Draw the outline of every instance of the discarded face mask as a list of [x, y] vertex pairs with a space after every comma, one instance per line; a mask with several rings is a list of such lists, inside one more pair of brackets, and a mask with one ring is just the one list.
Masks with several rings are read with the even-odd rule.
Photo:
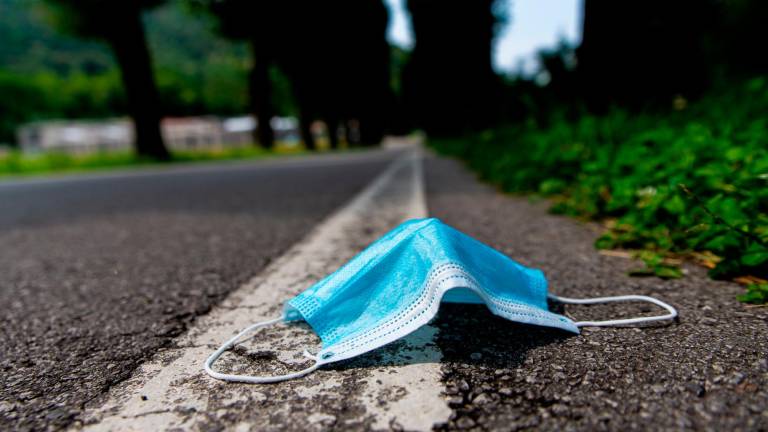
[[[673, 307], [652, 297], [632, 295], [586, 299], [571, 299], [547, 294], [547, 282], [541, 270], [527, 268], [488, 246], [435, 219], [418, 219], [405, 222], [379, 239], [338, 270], [287, 302], [283, 317], [252, 325], [225, 343], [205, 361], [205, 371], [214, 378], [230, 381], [254, 383], [278, 382], [306, 375], [323, 365], [361, 355], [410, 334], [434, 318], [441, 302], [485, 304], [494, 314], [516, 322], [556, 328], [579, 334], [579, 327], [594, 326], [612, 326], [673, 319], [678, 315]], [[219, 356], [247, 334], [258, 328], [284, 321], [290, 322], [305, 320], [321, 338], [323, 349], [315, 356], [305, 351], [306, 356], [316, 361], [314, 365], [298, 372], [279, 376], [264, 377], [224, 374], [213, 370], [213, 365]], [[651, 302], [668, 310], [666, 315], [604, 321], [576, 322], [548, 310], [547, 298], [564, 303], [583, 304], [635, 300]]]

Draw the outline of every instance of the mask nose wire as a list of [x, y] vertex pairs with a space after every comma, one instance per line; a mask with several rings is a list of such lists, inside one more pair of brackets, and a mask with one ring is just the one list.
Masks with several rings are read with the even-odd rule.
[[579, 299], [555, 296], [550, 294], [549, 298], [565, 304], [592, 304], [627, 301], [643, 301], [652, 303], [665, 309], [669, 312], [664, 315], [600, 321], [582, 321], [573, 323], [578, 327], [596, 327], [615, 326], [657, 321], [675, 319], [678, 315], [677, 310], [670, 305], [655, 298], [641, 295], [629, 295], [589, 298], [587, 299]]
[[310, 354], [305, 350], [303, 355], [315, 361], [314, 365], [294, 373], [275, 376], [258, 376], [226, 374], [214, 371], [213, 366], [217, 359], [226, 351], [236, 344], [244, 336], [259, 328], [275, 324], [283, 321], [282, 317], [273, 319], [253, 324], [243, 330], [235, 336], [227, 341], [213, 353], [208, 358], [205, 362], [204, 367], [205, 372], [212, 377], [221, 380], [233, 382], [254, 383], [273, 383], [301, 377], [314, 371], [322, 365], [319, 358]]

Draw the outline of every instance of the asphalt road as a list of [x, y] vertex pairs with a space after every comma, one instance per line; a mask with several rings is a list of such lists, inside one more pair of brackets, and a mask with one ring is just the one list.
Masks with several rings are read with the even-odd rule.
[[87, 403], [130, 375], [133, 370], [159, 348], [170, 344], [189, 324], [307, 233], [316, 223], [345, 202], [378, 174], [396, 154], [390, 150], [370, 153], [305, 157], [268, 161], [208, 165], [124, 173], [0, 183], [0, 317], [0, 430], [53, 429], [69, 425]]
[[[80, 416], [83, 406], [126, 377], [156, 350], [169, 344], [202, 314], [306, 234], [308, 230], [382, 171], [394, 153], [372, 153], [229, 165], [73, 180], [0, 185], [0, 317], [0, 387], [0, 429], [42, 429], [66, 426]], [[481, 306], [443, 305], [435, 324], [442, 360], [444, 395], [452, 411], [448, 418], [434, 418], [438, 430], [768, 430], [768, 309], [743, 306], [734, 299], [742, 288], [730, 283], [710, 281], [702, 269], [687, 265], [685, 279], [673, 281], [625, 276], [635, 264], [631, 260], [601, 255], [592, 246], [600, 230], [595, 226], [547, 214], [546, 203], [506, 196], [482, 184], [455, 162], [431, 157], [425, 163], [428, 212], [524, 263], [545, 270], [553, 293], [572, 297], [639, 293], [658, 296], [680, 309], [680, 321], [666, 325], [652, 324], [637, 328], [586, 329], [580, 337], [494, 318]], [[606, 319], [658, 312], [645, 306], [615, 304], [608, 306], [569, 306], [562, 311], [576, 318]], [[343, 423], [329, 423], [328, 429], [344, 429]]]

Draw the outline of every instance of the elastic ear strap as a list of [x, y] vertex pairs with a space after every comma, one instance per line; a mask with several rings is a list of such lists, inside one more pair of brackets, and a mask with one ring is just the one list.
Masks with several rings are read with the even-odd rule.
[[251, 325], [226, 342], [212, 354], [208, 358], [205, 363], [204, 369], [211, 377], [225, 381], [251, 383], [273, 383], [298, 378], [314, 371], [322, 365], [316, 357], [309, 357], [315, 359], [315, 364], [307, 368], [297, 372], [289, 374], [274, 376], [260, 376], [238, 375], [220, 373], [213, 370], [213, 364], [223, 353], [236, 344], [241, 337], [259, 328], [282, 322], [282, 317]]
[[626, 301], [643, 301], [652, 303], [665, 309], [670, 313], [663, 315], [623, 319], [599, 321], [583, 321], [574, 323], [578, 327], [594, 327], [615, 326], [673, 319], [678, 315], [677, 310], [670, 305], [655, 298], [641, 295], [630, 295], [590, 298], [591, 299], [578, 299], [548, 295], [552, 299], [567, 304], [591, 304]]

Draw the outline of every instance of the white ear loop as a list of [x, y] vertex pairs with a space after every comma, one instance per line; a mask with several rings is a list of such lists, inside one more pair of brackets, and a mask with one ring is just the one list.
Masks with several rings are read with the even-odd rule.
[[[302, 377], [318, 369], [323, 364], [319, 358], [304, 350], [304, 356], [315, 361], [312, 366], [294, 373], [275, 376], [259, 376], [224, 374], [213, 370], [213, 364], [223, 353], [233, 346], [245, 335], [259, 328], [275, 324], [284, 320], [280, 317], [251, 325], [226, 342], [208, 357], [204, 365], [205, 372], [213, 378], [233, 382], [256, 383], [274, 383]], [[668, 314], [655, 316], [599, 321], [582, 321], [573, 323], [578, 327], [593, 327], [616, 326], [673, 319], [678, 316], [677, 310], [668, 304], [652, 297], [640, 295], [630, 295], [601, 297], [585, 299], [579, 299], [555, 296], [550, 294], [548, 298], [566, 304], [592, 304], [625, 301], [643, 301], [655, 304], [667, 310]]]
[[251, 325], [226, 342], [212, 354], [208, 358], [205, 363], [204, 368], [205, 372], [212, 377], [221, 380], [233, 382], [256, 383], [272, 383], [289, 380], [301, 377], [318, 369], [322, 364], [319, 358], [310, 354], [305, 349], [304, 356], [314, 360], [315, 364], [307, 368], [297, 372], [283, 375], [273, 376], [257, 376], [226, 374], [214, 371], [212, 366], [220, 356], [231, 347], [236, 344], [241, 337], [259, 328], [282, 322], [283, 318], [281, 317]]
[[641, 295], [629, 295], [601, 297], [586, 299], [578, 299], [549, 295], [549, 298], [565, 304], [592, 304], [613, 302], [626, 301], [643, 301], [655, 304], [667, 310], [669, 314], [655, 316], [599, 321], [583, 321], [573, 323], [578, 327], [596, 327], [615, 326], [657, 321], [673, 319], [677, 317], [678, 313], [676, 309], [670, 305], [655, 298]]

